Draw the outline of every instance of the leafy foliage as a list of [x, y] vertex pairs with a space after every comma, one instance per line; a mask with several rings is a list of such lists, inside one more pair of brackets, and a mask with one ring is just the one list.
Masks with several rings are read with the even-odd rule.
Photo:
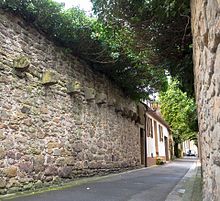
[[72, 54], [87, 62], [94, 70], [102, 72], [124, 90], [125, 94], [135, 99], [148, 98], [149, 93], [163, 89], [166, 85], [166, 79], [164, 69], [159, 67], [155, 68], [147, 61], [149, 52], [146, 48], [142, 50], [133, 48], [136, 43], [135, 36], [129, 26], [125, 28], [117, 27], [110, 25], [106, 25], [94, 19], [87, 17], [84, 12], [76, 8], [65, 10], [63, 4], [60, 4], [51, 0], [0, 0], [0, 8], [20, 16], [26, 20], [26, 22], [34, 26], [57, 44], [66, 48], [72, 52]]
[[198, 130], [197, 121], [196, 105], [195, 104], [194, 99], [190, 98], [187, 97], [186, 93], [184, 93], [180, 90], [178, 81], [174, 80], [169, 84], [168, 89], [167, 91], [160, 94], [159, 99], [160, 104], [161, 112], [165, 120], [168, 122], [172, 129], [175, 142], [179, 143], [186, 140], [190, 139], [191, 140], [196, 140], [196, 135]]
[[192, 42], [192, 38], [190, 24], [190, 0], [113, 0], [109, 1], [101, 0], [92, 0], [94, 5], [94, 9], [100, 20], [109, 25], [116, 27], [120, 27], [123, 29], [129, 27], [133, 34], [133, 38], [136, 42], [132, 49], [143, 51], [146, 50], [151, 53], [148, 56], [148, 63], [154, 66], [166, 69], [172, 77], [177, 77], [181, 83], [181, 88], [189, 94], [187, 95], [194, 96], [193, 77], [192, 50], [191, 46]]

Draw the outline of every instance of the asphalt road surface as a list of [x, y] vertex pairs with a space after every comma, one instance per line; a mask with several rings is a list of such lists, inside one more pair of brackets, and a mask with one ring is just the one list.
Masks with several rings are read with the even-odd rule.
[[186, 159], [183, 159], [161, 166], [150, 168], [145, 168], [116, 175], [86, 184], [61, 190], [55, 191], [46, 192], [41, 194], [37, 194], [32, 196], [24, 197], [13, 199], [13, 201], [162, 201], [166, 200], [167, 196], [186, 173], [192, 165], [195, 159], [190, 158]]

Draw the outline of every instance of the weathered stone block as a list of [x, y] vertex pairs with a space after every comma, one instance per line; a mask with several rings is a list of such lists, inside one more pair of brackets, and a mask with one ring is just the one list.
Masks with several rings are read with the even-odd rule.
[[59, 148], [59, 143], [55, 142], [50, 142], [47, 144], [48, 152], [48, 153], [52, 153], [54, 148]]
[[8, 150], [10, 151], [7, 151], [7, 157], [10, 158], [15, 159], [16, 157], [16, 151], [12, 150]]
[[138, 109], [137, 112], [138, 110], [139, 121], [140, 119], [139, 123], [143, 125], [145, 124], [145, 120], [144, 116], [145, 112], [145, 106], [141, 104], [138, 105]]
[[16, 177], [17, 175], [17, 167], [15, 166], [10, 166], [4, 169], [5, 176], [6, 175], [8, 177]]
[[40, 130], [36, 133], [36, 137], [40, 139], [43, 139], [46, 135], [43, 131]]
[[129, 107], [129, 109], [135, 113], [137, 112], [137, 104], [135, 102], [131, 102], [133, 103], [130, 103], [128, 107]]
[[34, 78], [32, 74], [27, 72], [25, 72], [25, 75], [28, 81], [34, 81]]
[[48, 114], [49, 112], [48, 107], [44, 105], [44, 107], [43, 105], [40, 109], [40, 112], [43, 114]]
[[58, 76], [56, 71], [52, 70], [47, 70], [43, 73], [42, 78], [42, 84], [45, 85], [53, 85], [57, 83], [58, 81]]
[[6, 155], [5, 149], [2, 147], [0, 147], [0, 159], [4, 159]]
[[95, 161], [90, 162], [88, 163], [88, 167], [91, 169], [97, 169], [101, 168], [101, 164], [100, 164]]
[[13, 67], [17, 70], [23, 71], [27, 70], [30, 65], [30, 61], [28, 57], [24, 56], [20, 56], [22, 57], [19, 57], [13, 60]]
[[13, 72], [17, 77], [21, 78], [21, 79], [26, 77], [26, 75], [24, 71], [18, 70], [14, 70], [14, 72]]
[[136, 122], [137, 120], [138, 122], [138, 117], [137, 113], [133, 113], [131, 119], [131, 120]]
[[30, 107], [26, 106], [23, 106], [21, 109], [22, 114], [23, 113], [27, 113], [26, 114], [30, 113]]
[[71, 157], [67, 157], [66, 160], [66, 164], [71, 166], [75, 165], [76, 161], [76, 159], [75, 158], [70, 156]]
[[2, 177], [0, 177], [0, 188], [5, 188], [7, 183], [6, 184], [6, 179]]
[[121, 103], [120, 102], [116, 102], [115, 109], [116, 112], [119, 113], [117, 112], [122, 112], [123, 111], [123, 107]]
[[[219, 43], [216, 51], [216, 56], [214, 66], [214, 72], [216, 76], [219, 76], [220, 74], [219, 66], [220, 62], [220, 45]], [[219, 36], [219, 40], [220, 42], [220, 38]], [[220, 27], [220, 22], [219, 25]]]
[[[32, 154], [37, 155], [41, 154], [42, 151], [37, 147], [32, 147], [31, 149], [30, 147], [29, 153]], [[34, 135], [35, 137], [35, 132]], [[32, 136], [31, 135], [31, 137], [32, 137]], [[34, 139], [35, 139], [35, 138], [34, 137]]]
[[127, 107], [123, 107], [122, 116], [127, 117], [129, 117], [129, 109]]
[[129, 110], [128, 113], [128, 118], [132, 118], [134, 113], [132, 110]]
[[88, 101], [94, 100], [95, 98], [95, 92], [96, 94], [95, 89], [86, 87], [84, 90], [85, 95], [85, 99]]
[[0, 129], [4, 129], [3, 128], [7, 129], [9, 127], [7, 125], [0, 122]]
[[43, 155], [39, 155], [35, 157], [34, 156], [33, 167], [35, 172], [37, 173], [44, 170], [45, 166], [44, 165], [45, 160]]
[[53, 155], [56, 156], [60, 156], [61, 154], [61, 153], [60, 149], [56, 148], [54, 149], [53, 150]]
[[216, 155], [213, 159], [213, 163], [218, 166], [220, 167], [220, 156], [217, 157]]
[[72, 81], [74, 82], [69, 82], [67, 85], [67, 93], [70, 94], [78, 94], [82, 91], [82, 87], [80, 82], [78, 81]]
[[116, 99], [114, 98], [109, 98], [108, 102], [108, 106], [111, 106], [109, 107], [114, 106], [116, 105]]
[[7, 182], [7, 186], [8, 188], [13, 187], [17, 187], [21, 186], [20, 182], [14, 177], [12, 178], [8, 181]]
[[58, 166], [62, 166], [66, 165], [66, 161], [65, 157], [60, 157], [62, 158], [58, 158], [55, 162], [55, 165]]
[[50, 176], [57, 175], [57, 171], [58, 172], [56, 167], [52, 165], [51, 165], [47, 167], [44, 174], [46, 176]]
[[30, 173], [33, 171], [33, 164], [30, 162], [20, 162], [22, 163], [18, 163], [20, 164], [18, 165], [21, 172]]
[[74, 169], [78, 169], [79, 170], [83, 169], [83, 163], [80, 161], [79, 161], [75, 163]]
[[2, 130], [0, 130], [0, 141], [4, 141], [2, 140], [6, 139], [6, 137]]
[[[53, 176], [49, 176], [45, 175], [47, 176], [44, 181], [47, 182], [51, 182], [53, 180]], [[49, 183], [45, 183], [46, 185], [44, 186], [50, 186], [50, 184]], [[55, 175], [54, 174], [54, 176], [55, 176]]]
[[99, 104], [103, 104], [107, 103], [107, 95], [104, 93], [97, 93], [96, 98], [96, 103]]
[[58, 173], [59, 177], [64, 178], [71, 178], [72, 171], [72, 167], [68, 166], [63, 167], [59, 168]]

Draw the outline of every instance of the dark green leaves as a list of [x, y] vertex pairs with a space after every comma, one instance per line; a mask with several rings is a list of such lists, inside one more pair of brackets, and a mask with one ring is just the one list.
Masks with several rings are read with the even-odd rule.
[[101, 0], [91, 0], [94, 4], [94, 10], [101, 20], [107, 24], [111, 24], [117, 27], [125, 28], [129, 27], [132, 32], [133, 36], [132, 36], [138, 45], [134, 45], [133, 49], [141, 51], [146, 50], [149, 52], [148, 57], [148, 62], [155, 67], [163, 68], [169, 71], [172, 76], [178, 78], [182, 85], [182, 89], [187, 92], [190, 96], [194, 95], [192, 55], [192, 51], [190, 48], [190, 44], [192, 44], [192, 39], [190, 23], [190, 0], [113, 0], [109, 1]]
[[[126, 95], [136, 99], [143, 99], [148, 98], [149, 93], [162, 89], [166, 84], [165, 74], [163, 68], [153, 68], [148, 59], [148, 57], [151, 52], [148, 48], [139, 48], [143, 42], [137, 42], [134, 32], [134, 28], [125, 23], [119, 19], [117, 23], [123, 23], [125, 27], [116, 27], [114, 24], [101, 22], [95, 19], [87, 17], [84, 12], [76, 8], [65, 10], [63, 5], [51, 0], [0, 0], [0, 5], [2, 9], [12, 12], [24, 18], [29, 23], [34, 26], [57, 44], [62, 46], [70, 50], [72, 54], [87, 62], [92, 69], [103, 73], [119, 86], [122, 88]], [[123, 0], [120, 5], [124, 6], [128, 12], [138, 9], [138, 13], [145, 12], [141, 8], [139, 1], [134, 1], [137, 3], [134, 8], [133, 1]], [[140, 18], [136, 15], [131, 19], [136, 22], [140, 22]], [[115, 1], [114, 1], [116, 8], [119, 4]], [[98, 6], [103, 6], [97, 1]], [[118, 12], [123, 14], [123, 9]]]

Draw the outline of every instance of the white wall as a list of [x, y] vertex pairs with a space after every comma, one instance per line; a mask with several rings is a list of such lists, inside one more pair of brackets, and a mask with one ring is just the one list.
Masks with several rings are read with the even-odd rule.
[[[164, 137], [168, 137], [167, 138], [169, 144], [169, 133], [167, 128], [163, 125], [159, 123], [158, 124], [158, 140], [159, 152], [159, 156], [165, 156], [163, 157], [167, 156], [165, 154], [165, 142]], [[159, 132], [159, 125], [162, 126], [163, 132], [163, 141], [160, 141]]]
[[183, 144], [183, 151], [185, 154], [190, 150], [196, 154], [198, 154], [198, 149], [194, 142], [195, 141], [186, 140], [188, 141], [185, 141], [181, 144]]
[[[152, 119], [153, 123], [153, 138], [149, 137], [145, 138], [147, 139], [147, 156], [150, 157], [151, 157], [152, 152], [153, 153], [153, 157], [157, 156], [156, 155], [155, 138], [154, 121], [158, 122], [157, 123], [157, 134], [158, 144], [159, 156], [164, 156], [165, 158], [165, 142], [164, 138], [166, 135], [168, 142], [168, 147], [169, 145], [169, 133], [167, 127], [166, 127], [157, 120], [151, 116], [152, 115], [147, 114], [148, 117]], [[160, 141], [159, 129], [159, 125], [162, 126], [163, 132], [163, 141]]]
[[155, 137], [151, 138], [152, 137], [147, 137], [147, 157], [151, 157], [151, 154], [153, 154], [153, 157], [156, 157], [156, 153], [155, 142]]

